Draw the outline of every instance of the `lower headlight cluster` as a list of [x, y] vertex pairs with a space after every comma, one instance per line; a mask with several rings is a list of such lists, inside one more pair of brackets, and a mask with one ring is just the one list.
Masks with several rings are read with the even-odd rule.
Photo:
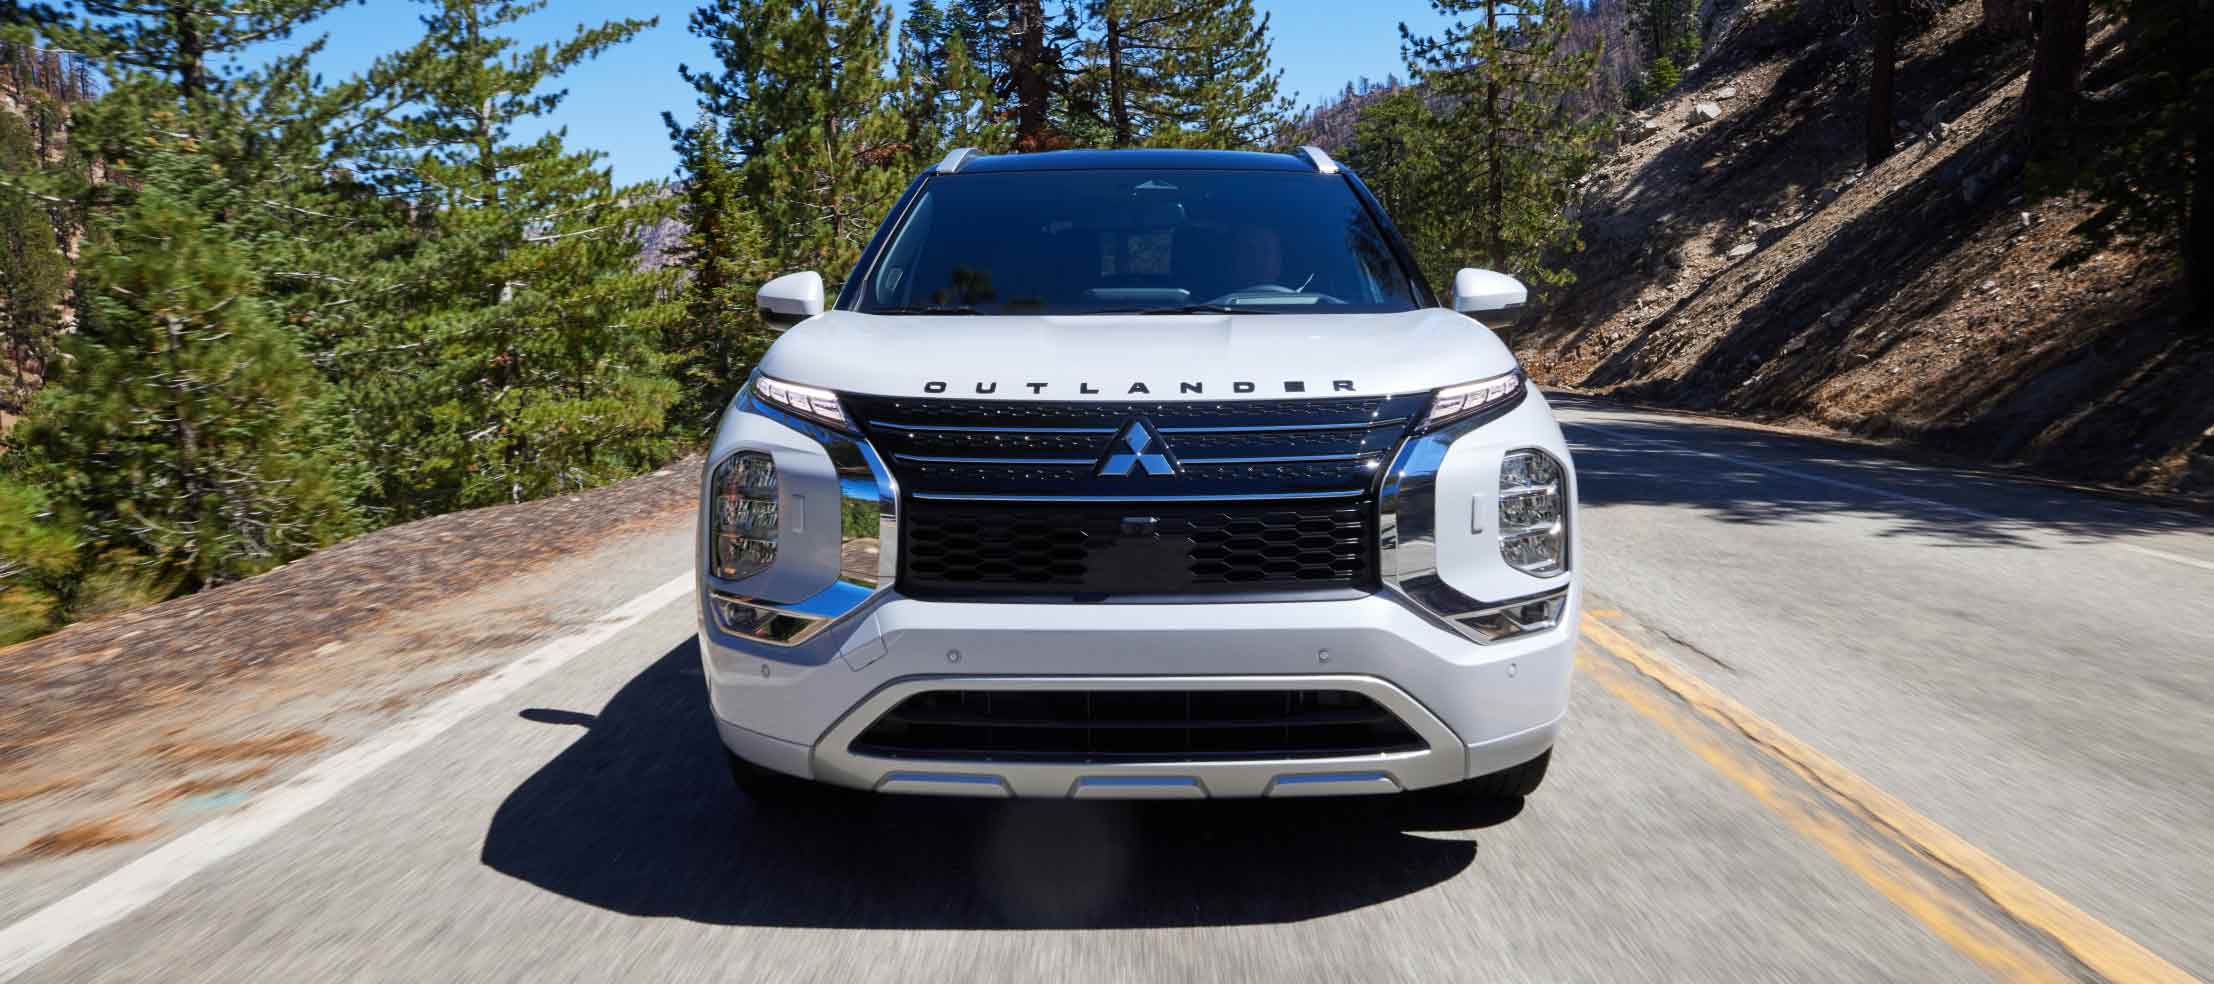
[[1563, 481], [1564, 467], [1548, 453], [1533, 448], [1509, 452], [1502, 461], [1499, 492], [1499, 513], [1501, 552], [1506, 562], [1515, 569], [1534, 576], [1550, 576], [1568, 569], [1567, 492]]
[[710, 543], [712, 551], [711, 568], [717, 578], [736, 580], [753, 576], [767, 569], [775, 561], [780, 518], [776, 469], [772, 456], [761, 452], [741, 451], [723, 460], [713, 474]]

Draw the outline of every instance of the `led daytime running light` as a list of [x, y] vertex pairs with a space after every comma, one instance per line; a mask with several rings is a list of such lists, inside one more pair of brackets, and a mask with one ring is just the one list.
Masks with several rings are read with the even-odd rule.
[[1512, 398], [1521, 392], [1525, 384], [1524, 372], [1518, 367], [1508, 373], [1483, 380], [1442, 388], [1437, 391], [1423, 425], [1427, 429], [1478, 413]]
[[837, 395], [831, 391], [782, 381], [763, 375], [754, 379], [754, 393], [767, 403], [815, 421], [842, 429], [848, 429], [849, 425]]

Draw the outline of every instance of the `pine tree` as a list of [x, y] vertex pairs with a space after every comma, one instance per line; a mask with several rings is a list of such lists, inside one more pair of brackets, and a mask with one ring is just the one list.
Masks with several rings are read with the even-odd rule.
[[914, 0], [899, 26], [896, 42], [895, 72], [898, 109], [906, 124], [906, 141], [912, 151], [910, 160], [925, 160], [936, 147], [940, 130], [939, 112], [941, 84], [948, 38], [946, 18], [932, 0]]
[[152, 578], [185, 591], [250, 575], [333, 541], [351, 530], [353, 519], [334, 488], [311, 422], [327, 392], [285, 333], [271, 324], [257, 296], [255, 276], [207, 210], [225, 191], [206, 187], [207, 158], [175, 145], [151, 154], [136, 176], [143, 183], [129, 205], [98, 217], [84, 259], [80, 294], [91, 302], [66, 346], [70, 355], [11, 434], [22, 475], [80, 518], [85, 542], [140, 557]]
[[63, 602], [79, 566], [76, 540], [54, 513], [48, 497], [36, 488], [0, 477], [0, 647], [56, 629], [67, 615]]
[[678, 255], [689, 275], [684, 288], [685, 313], [673, 327], [667, 348], [675, 362], [671, 370], [684, 396], [672, 414], [683, 430], [704, 435], [766, 348], [770, 334], [757, 317], [751, 300], [754, 287], [767, 276], [758, 226], [745, 208], [737, 167], [722, 148], [717, 127], [705, 119], [695, 127], [683, 168], [684, 203], [679, 213], [686, 230]]
[[671, 202], [657, 187], [616, 188], [594, 152], [570, 152], [558, 130], [526, 143], [511, 138], [513, 127], [554, 110], [566, 93], [545, 89], [561, 73], [652, 26], [650, 21], [620, 20], [585, 29], [558, 43], [521, 47], [502, 31], [545, 5], [543, 1], [421, 0], [429, 6], [420, 43], [380, 61], [377, 75], [404, 81], [402, 111], [369, 157], [381, 186], [413, 211], [412, 243], [355, 280], [357, 330], [329, 354], [342, 379], [361, 456], [379, 480], [371, 502], [396, 518], [588, 488], [660, 463], [677, 448], [664, 417], [679, 395], [660, 345], [681, 311], [672, 271], [640, 268], [640, 232], [667, 216]]
[[[698, 90], [698, 109], [720, 127], [724, 148], [742, 161], [741, 182], [777, 271], [813, 270], [834, 283], [842, 280], [907, 177], [901, 168], [912, 159], [886, 65], [890, 55], [890, 12], [877, 0], [712, 0], [690, 16], [691, 32], [709, 39], [720, 64], [713, 72], [680, 68], [680, 74]], [[683, 157], [692, 157], [687, 131], [665, 116]]]
[[1887, 159], [1894, 150], [1894, 94], [1898, 43], [1901, 26], [1900, 0], [1874, 0], [1868, 99], [1866, 110], [1865, 157], [1871, 167]]
[[[1361, 175], [1388, 215], [1394, 216], [1401, 228], [1413, 233], [1423, 224], [1438, 195], [1445, 168], [1438, 154], [1437, 125], [1419, 87], [1394, 85], [1387, 94], [1363, 107], [1354, 121], [1352, 140], [1344, 152], [1345, 162]], [[1459, 258], [1443, 255], [1429, 236], [1414, 236], [1411, 241], [1418, 263], [1427, 271], [1449, 271], [1458, 266]]]
[[1086, 9], [1089, 42], [1084, 52], [1086, 66], [1076, 83], [1090, 91], [1086, 104], [1098, 107], [1095, 125], [1104, 130], [1109, 147], [1127, 147], [1139, 144], [1160, 125], [1154, 116], [1169, 109], [1162, 89], [1166, 74], [1162, 64], [1178, 42], [1175, 36], [1187, 18], [1172, 0], [1091, 0]]
[[188, 106], [225, 88], [223, 62], [256, 46], [287, 38], [302, 25], [355, 0], [259, 0], [250, 4], [222, 0], [164, 0], [159, 4], [130, 0], [74, 0], [79, 16], [74, 23], [51, 25], [44, 30], [61, 46], [116, 66], [122, 71], [156, 76], [172, 86], [180, 100]]
[[1565, 0], [1430, 0], [1437, 12], [1453, 19], [1453, 26], [1438, 36], [1417, 36], [1401, 26], [1409, 66], [1417, 82], [1427, 84], [1430, 107], [1412, 122], [1419, 130], [1412, 139], [1430, 173], [1419, 183], [1429, 190], [1408, 224], [1427, 246], [1429, 273], [1438, 279], [1452, 272], [1448, 263], [1473, 262], [1541, 284], [1568, 284], [1573, 275], [1548, 262], [1553, 253], [1578, 246], [1575, 224], [1566, 212], [1576, 184], [1594, 160], [1601, 123], [1576, 118], [1565, 102], [1591, 82], [1601, 53], [1596, 47], [1574, 50], [1564, 44], [1571, 17]]
[[995, 115], [990, 78], [977, 64], [960, 18], [940, 10], [932, 0], [916, 0], [900, 26], [900, 114], [907, 120], [907, 139], [913, 150], [906, 170], [916, 170], [933, 163], [950, 149], [971, 146], [995, 153], [1006, 148], [1008, 127]]
[[1164, 124], [1149, 137], [1153, 143], [1177, 146], [1228, 149], [1264, 147], [1276, 143], [1289, 123], [1294, 101], [1279, 95], [1281, 71], [1271, 65], [1268, 15], [1257, 15], [1250, 0], [1219, 0], [1215, 3], [1183, 5], [1174, 28], [1174, 39], [1159, 63], [1162, 95], [1158, 111]]
[[35, 189], [49, 165], [41, 157], [29, 125], [15, 114], [0, 111], [0, 371], [0, 410], [18, 412], [53, 353], [61, 325], [61, 309], [68, 287], [68, 262], [60, 246], [60, 235], [48, 197]]
[[971, 59], [966, 37], [956, 32], [948, 41], [939, 98], [940, 148], [974, 147], [986, 153], [1002, 153], [1011, 147], [1013, 129], [996, 110], [989, 79]]
[[1628, 0], [1625, 4], [1631, 30], [1647, 69], [1636, 94], [1640, 103], [1657, 98], [1677, 85], [1685, 68], [1698, 59], [1700, 40], [1695, 21], [1699, 5], [1698, 0]]

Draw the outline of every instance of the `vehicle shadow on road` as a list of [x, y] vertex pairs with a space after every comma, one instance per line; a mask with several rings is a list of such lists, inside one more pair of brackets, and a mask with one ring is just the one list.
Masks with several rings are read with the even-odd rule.
[[[2214, 534], [2214, 518], [2192, 512], [1971, 470], [1916, 464], [1841, 441], [1716, 423], [1692, 415], [1640, 410], [1637, 417], [1568, 418], [1561, 426], [1574, 452], [1584, 506], [1643, 505], [1699, 510], [1736, 524], [1775, 525], [1817, 522], [1830, 515], [1850, 513], [1876, 521], [1878, 536], [1922, 538], [1948, 546], [2041, 546], [2039, 536], [2082, 544], [2141, 534], [2182, 533]], [[1547, 394], [1557, 408], [1591, 414], [1623, 409], [1609, 402], [1567, 394]]]
[[1118, 928], [1271, 923], [1311, 918], [1387, 901], [1450, 879], [1475, 862], [1479, 845], [1464, 832], [1510, 820], [1520, 803], [1455, 807], [1428, 797], [1176, 804], [977, 801], [858, 796], [829, 810], [762, 809], [734, 791], [704, 699], [696, 641], [686, 641], [627, 683], [597, 715], [533, 708], [522, 716], [550, 727], [583, 727], [580, 738], [511, 793], [495, 813], [482, 848], [481, 861], [499, 872], [584, 903], [632, 915], [676, 917], [710, 923], [825, 928]]

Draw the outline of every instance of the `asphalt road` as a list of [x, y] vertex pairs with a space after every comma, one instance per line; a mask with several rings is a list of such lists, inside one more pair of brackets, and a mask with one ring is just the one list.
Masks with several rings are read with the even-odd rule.
[[107, 871], [91, 871], [32, 928], [0, 927], [0, 977], [11, 945], [44, 942], [23, 980], [1093, 980], [1160, 979], [1774, 980], [2177, 979], [2214, 973], [2214, 523], [2187, 514], [1887, 459], [1828, 442], [1562, 399], [1581, 474], [1591, 611], [1572, 717], [1546, 787], [1521, 806], [1469, 811], [1425, 800], [1129, 805], [873, 800], [829, 816], [763, 812], [728, 787], [702, 697], [689, 607], [665, 589], [689, 564], [684, 528], [640, 537], [571, 599], [620, 616], [559, 653], [542, 650], [382, 749], [311, 769], [312, 797], [293, 784]]

